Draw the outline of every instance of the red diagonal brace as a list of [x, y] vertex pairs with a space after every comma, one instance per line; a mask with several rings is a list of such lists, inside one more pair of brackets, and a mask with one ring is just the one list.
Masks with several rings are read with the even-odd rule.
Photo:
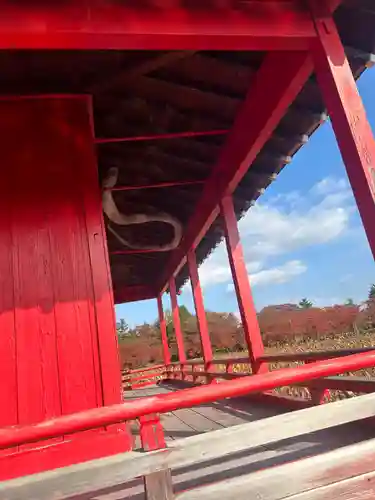
[[266, 57], [249, 90], [245, 101], [236, 118], [235, 123], [220, 154], [218, 162], [204, 188], [200, 199], [197, 204], [194, 214], [191, 218], [179, 248], [174, 251], [168, 264], [161, 278], [160, 289], [165, 289], [171, 276], [175, 276], [185, 262], [185, 258], [189, 250], [196, 247], [218, 214], [218, 206], [222, 198], [227, 194], [231, 194], [245, 174], [264, 144], [270, 136], [312, 72], [312, 63], [308, 54], [303, 52], [296, 52], [276, 53], [270, 52]]

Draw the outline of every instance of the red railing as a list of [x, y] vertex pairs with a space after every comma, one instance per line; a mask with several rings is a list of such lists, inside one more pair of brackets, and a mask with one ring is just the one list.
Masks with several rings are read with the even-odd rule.
[[[247, 358], [224, 358], [222, 359], [214, 359], [207, 363], [202, 360], [189, 360], [183, 363], [177, 362], [167, 365], [166, 370], [167, 378], [173, 380], [173, 379], [196, 382], [199, 381], [203, 381], [208, 384], [216, 379], [232, 379], [240, 375], [245, 376], [251, 374], [251, 361]], [[234, 366], [236, 365], [236, 372], [234, 372]]]
[[168, 412], [179, 409], [232, 397], [243, 396], [250, 393], [257, 393], [267, 391], [279, 387], [303, 382], [349, 371], [354, 371], [375, 366], [375, 351], [371, 351], [312, 363], [294, 368], [288, 368], [257, 375], [247, 376], [217, 384], [204, 385], [171, 393], [138, 399], [119, 404], [85, 411], [60, 417], [32, 425], [24, 426], [15, 426], [0, 429], [0, 449], [6, 448], [53, 438], [64, 435], [115, 424], [124, 421], [138, 419], [142, 416]]
[[265, 355], [259, 358], [262, 362], [293, 362], [298, 361], [309, 362], [313, 362], [318, 360], [336, 358], [346, 356], [353, 354], [357, 354], [364, 353], [374, 350], [374, 347], [364, 347], [366, 348], [345, 349], [325, 351], [312, 351], [293, 353], [284, 353]]
[[[178, 362], [167, 365], [167, 378], [173, 380], [179, 380], [197, 382], [209, 383], [220, 380], [229, 380], [246, 376], [251, 374], [251, 364], [249, 358], [224, 358], [217, 359], [205, 364], [202, 360], [192, 360], [182, 363]], [[344, 392], [352, 392], [363, 393], [375, 391], [375, 379], [349, 376], [350, 377], [339, 377], [302, 382], [291, 384], [309, 387], [308, 388], [311, 398], [314, 403], [322, 402], [324, 397], [329, 395], [329, 390], [336, 390]], [[283, 362], [287, 363], [296, 362], [308, 364], [321, 360], [327, 360], [357, 354], [366, 353], [374, 350], [374, 348], [370, 348], [349, 349], [326, 351], [305, 352], [293, 353], [284, 353], [273, 355], [265, 355], [260, 358], [260, 362], [267, 363]]]
[[166, 377], [166, 365], [153, 365], [148, 367], [131, 370], [124, 370], [122, 373], [122, 386], [124, 390], [133, 390], [156, 384], [156, 383], [165, 379]]

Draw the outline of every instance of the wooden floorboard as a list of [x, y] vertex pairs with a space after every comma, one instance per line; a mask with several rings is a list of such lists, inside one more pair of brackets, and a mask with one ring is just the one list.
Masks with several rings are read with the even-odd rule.
[[[175, 493], [184, 491], [196, 487], [262, 470], [268, 467], [285, 463], [365, 440], [375, 436], [370, 426], [365, 426], [355, 423], [290, 439], [208, 461], [190, 466], [172, 469], [173, 484]], [[211, 404], [205, 404], [189, 409], [182, 409], [162, 415], [161, 419], [167, 441], [178, 439], [261, 419], [287, 412], [284, 408], [251, 402], [242, 398], [221, 401]], [[71, 497], [66, 500], [141, 500], [145, 498], [143, 481], [139, 479], [130, 482], [94, 492], [89, 495]], [[181, 389], [182, 385], [162, 384], [125, 393], [125, 399], [128, 400], [172, 392], [176, 388]], [[135, 436], [137, 447], [140, 447], [139, 430], [137, 423], [132, 423], [132, 431]]]

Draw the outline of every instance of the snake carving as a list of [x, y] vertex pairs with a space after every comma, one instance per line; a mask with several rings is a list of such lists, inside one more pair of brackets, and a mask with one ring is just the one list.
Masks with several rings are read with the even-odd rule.
[[[112, 166], [109, 170], [102, 184], [103, 189], [102, 194], [102, 202], [103, 210], [109, 220], [108, 229], [119, 242], [131, 249], [163, 251], [168, 251], [176, 248], [180, 243], [182, 235], [182, 225], [177, 219], [166, 213], [162, 212], [157, 212], [154, 214], [144, 214], [140, 213], [127, 215], [120, 213], [113, 198], [111, 188], [116, 186], [118, 179], [118, 169]], [[163, 222], [172, 226], [174, 230], [174, 235], [171, 241], [165, 244], [142, 245], [133, 243], [120, 236], [112, 226], [111, 222], [117, 225], [125, 226], [137, 224], [143, 224], [151, 222]]]

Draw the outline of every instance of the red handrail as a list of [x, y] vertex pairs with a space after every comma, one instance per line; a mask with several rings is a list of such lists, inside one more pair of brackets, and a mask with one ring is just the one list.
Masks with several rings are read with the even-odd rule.
[[28, 426], [9, 427], [0, 429], [0, 448], [6, 448], [100, 427], [111, 425], [126, 420], [133, 420], [141, 416], [157, 413], [162, 413], [231, 397], [242, 396], [250, 392], [263, 392], [274, 388], [321, 377], [333, 375], [347, 371], [352, 371], [375, 366], [375, 351], [355, 355], [322, 361], [294, 368], [288, 368], [262, 374], [249, 376], [213, 385], [206, 385], [163, 395], [154, 396], [110, 406], [88, 410]]
[[154, 370], [165, 369], [165, 365], [160, 364], [158, 365], [151, 365], [147, 367], [135, 369], [134, 370], [132, 369], [127, 372], [124, 369], [123, 374], [124, 375], [133, 374], [137, 373], [141, 373]]
[[259, 358], [260, 361], [271, 362], [283, 362], [306, 361], [312, 361], [325, 359], [336, 358], [356, 354], [372, 351], [375, 347], [365, 347], [361, 348], [346, 349], [332, 350], [320, 351], [290, 352], [274, 354], [265, 354]]

